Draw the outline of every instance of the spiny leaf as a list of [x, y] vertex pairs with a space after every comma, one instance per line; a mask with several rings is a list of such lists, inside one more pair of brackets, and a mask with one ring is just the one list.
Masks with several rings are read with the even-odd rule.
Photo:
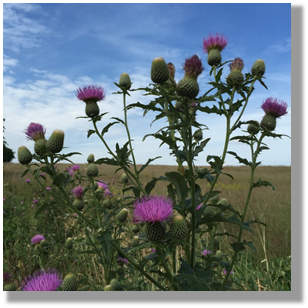
[[259, 182], [253, 183], [253, 188], [265, 186], [265, 187], [267, 186], [271, 186], [273, 191], [274, 189], [275, 191], [275, 186], [271, 183], [268, 181], [262, 181], [261, 178], [257, 181]]

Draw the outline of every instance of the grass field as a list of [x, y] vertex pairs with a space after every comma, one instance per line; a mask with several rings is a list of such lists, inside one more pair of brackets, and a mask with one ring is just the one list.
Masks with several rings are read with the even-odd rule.
[[[250, 288], [261, 290], [270, 290], [274, 279], [281, 279], [281, 274], [274, 278], [270, 278], [271, 283], [259, 281], [260, 271], [265, 267], [270, 268], [282, 274], [285, 261], [291, 256], [291, 167], [280, 166], [282, 167], [263, 166], [256, 168], [255, 183], [259, 178], [271, 182], [275, 187], [275, 191], [270, 187], [263, 187], [255, 189], [251, 198], [247, 220], [259, 219], [267, 224], [266, 228], [259, 224], [255, 224], [251, 226], [255, 234], [246, 232], [242, 240], [252, 241], [258, 251], [247, 250], [247, 253], [242, 255], [237, 272], [245, 276], [248, 284], [254, 284]], [[21, 179], [21, 175], [25, 169], [21, 164], [5, 163], [3, 167], [3, 189], [4, 199], [10, 199], [19, 208], [23, 202], [29, 201], [34, 195], [38, 195], [41, 189], [29, 173]], [[249, 185], [250, 168], [246, 167], [225, 167], [223, 171], [232, 175], [234, 180], [225, 175], [221, 175], [215, 189], [221, 191], [220, 198], [226, 198], [235, 209], [241, 212], [245, 201]], [[96, 178], [108, 183], [111, 191], [120, 198], [123, 186], [120, 182], [122, 172], [114, 173], [116, 168], [112, 166], [102, 165], [98, 167], [101, 174]], [[158, 177], [169, 171], [176, 171], [177, 166], [151, 165], [141, 173], [141, 181], [144, 185], [154, 177]], [[166, 182], [160, 180], [151, 194], [167, 195]], [[197, 180], [204, 193], [209, 187], [207, 180]], [[232, 231], [233, 227], [221, 225], [221, 231]], [[248, 277], [252, 275], [251, 266], [255, 268], [255, 278], [249, 282]], [[58, 164], [57, 168], [61, 171], [67, 168], [69, 164]], [[86, 165], [79, 164], [81, 173], [85, 174]], [[46, 186], [51, 186], [52, 183], [47, 181]], [[26, 179], [31, 180], [28, 184]]]

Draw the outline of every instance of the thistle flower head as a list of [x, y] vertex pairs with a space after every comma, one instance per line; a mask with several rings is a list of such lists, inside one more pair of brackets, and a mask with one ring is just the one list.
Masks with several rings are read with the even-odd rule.
[[196, 78], [201, 74], [204, 69], [204, 68], [200, 59], [197, 55], [193, 55], [192, 57], [186, 59], [183, 68], [185, 72], [185, 75], [192, 76]]
[[161, 222], [169, 219], [172, 215], [172, 209], [173, 205], [171, 200], [164, 197], [156, 196], [149, 197], [143, 197], [139, 200], [138, 200], [133, 204], [135, 205], [133, 223], [140, 223], [145, 222], [150, 223]]
[[286, 114], [287, 114], [287, 103], [283, 101], [279, 101], [278, 99], [271, 98], [267, 98], [263, 103], [261, 106], [261, 107], [267, 115], [271, 115], [275, 117], [276, 118], [278, 118]]
[[244, 67], [244, 63], [242, 59], [240, 58], [236, 58], [231, 62], [230, 66], [231, 72], [235, 70], [237, 70], [241, 72]]
[[76, 92], [76, 96], [78, 99], [83, 101], [86, 102], [92, 101], [97, 102], [102, 100], [105, 98], [105, 94], [104, 90], [101, 86], [89, 85], [90, 86], [85, 86], [82, 88], [78, 88]]
[[226, 46], [228, 41], [226, 37], [223, 35], [216, 34], [216, 36], [210, 34], [206, 40], [204, 37], [203, 42], [203, 48], [204, 52], [209, 53], [210, 50], [213, 49], [217, 49], [220, 51], [222, 51]]
[[206, 255], [211, 253], [211, 251], [209, 250], [204, 250], [200, 253], [205, 256], [206, 256]]
[[59, 286], [60, 286], [62, 282], [62, 278], [60, 274], [54, 269], [49, 269], [40, 271], [42, 270], [35, 272], [31, 277], [31, 275], [26, 278], [23, 282], [20, 288], [24, 291], [56, 291]]
[[167, 65], [167, 70], [168, 68], [170, 78], [174, 79], [175, 75], [175, 65], [174, 67], [173, 63], [169, 62]]
[[97, 181], [98, 188], [100, 188], [104, 190], [107, 190], [108, 188], [108, 184], [107, 184], [104, 182], [99, 182]]
[[46, 239], [43, 237], [45, 236], [43, 236], [39, 234], [35, 235], [31, 240], [31, 243], [34, 245], [40, 244], [41, 241]]
[[3, 282], [7, 283], [11, 281], [13, 277], [12, 276], [10, 272], [4, 272], [3, 275]]
[[82, 199], [83, 195], [83, 193], [84, 189], [79, 185], [78, 187], [74, 188], [71, 192], [74, 194], [75, 198], [80, 199]]
[[45, 137], [46, 129], [41, 124], [37, 123], [30, 123], [30, 124], [25, 131], [25, 133], [27, 137], [28, 140], [31, 140], [36, 141], [40, 139], [44, 139]]

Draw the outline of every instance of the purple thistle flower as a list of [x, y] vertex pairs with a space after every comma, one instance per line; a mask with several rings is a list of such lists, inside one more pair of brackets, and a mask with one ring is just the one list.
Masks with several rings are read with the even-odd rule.
[[156, 252], [156, 249], [152, 248], [151, 249], [152, 252]]
[[25, 131], [26, 136], [27, 134], [27, 139], [30, 140], [36, 141], [40, 139], [44, 139], [45, 137], [46, 129], [41, 124], [37, 123], [30, 123], [30, 124]]
[[107, 190], [108, 188], [108, 184], [107, 184], [104, 182], [98, 182], [97, 180], [98, 188], [104, 189], [102, 190]]
[[45, 240], [44, 236], [43, 236], [39, 234], [35, 235], [31, 240], [31, 242], [34, 246], [35, 245], [39, 244], [42, 240]]
[[68, 174], [72, 176], [74, 173], [75, 172], [71, 169], [68, 169]]
[[14, 209], [15, 210], [18, 208], [15, 206]]
[[202, 203], [200, 204], [199, 205], [196, 209], [196, 211], [200, 209], [202, 207]]
[[61, 274], [60, 274], [54, 269], [50, 269], [46, 270], [42, 270], [35, 272], [31, 277], [31, 275], [26, 278], [22, 283], [21, 288], [24, 291], [56, 291], [61, 284], [62, 283], [62, 279]]
[[82, 199], [83, 195], [83, 193], [84, 189], [79, 185], [78, 187], [74, 188], [71, 192], [74, 194], [75, 198], [80, 199]]
[[51, 190], [51, 187], [46, 187], [46, 190]]
[[32, 204], [31, 206], [33, 209], [34, 205], [34, 204]]
[[110, 189], [106, 189], [104, 193], [104, 197], [107, 198], [111, 198], [115, 195], [108, 190]]
[[74, 172], [78, 170], [79, 170], [80, 166], [79, 168], [79, 165], [73, 165], [71, 168]]
[[[224, 267], [223, 271], [223, 275], [224, 273], [226, 276], [227, 272], [227, 271]], [[233, 270], [231, 270], [230, 274], [234, 273], [233, 272]]]
[[84, 101], [84, 102], [93, 101], [97, 102], [102, 100], [105, 98], [105, 94], [104, 89], [100, 86], [90, 85], [82, 88], [78, 88], [76, 92], [76, 95], [78, 99]]
[[244, 63], [242, 59], [240, 58], [236, 58], [231, 62], [230, 66], [230, 70], [232, 71], [235, 70], [239, 70], [241, 72], [244, 67]]
[[31, 202], [33, 203], [37, 203], [38, 201], [38, 199], [35, 199]]
[[7, 283], [11, 281], [13, 277], [12, 277], [11, 273], [7, 272], [6, 272], [4, 273], [3, 274], [3, 282]]
[[283, 101], [278, 101], [280, 100], [276, 99], [270, 97], [265, 100], [261, 106], [261, 107], [267, 115], [271, 115], [275, 117], [276, 118], [278, 118], [286, 114], [287, 114], [287, 103]]
[[205, 256], [206, 256], [206, 255], [211, 253], [211, 251], [209, 250], [204, 250], [200, 253]]
[[201, 74], [204, 69], [204, 68], [200, 59], [197, 55], [193, 55], [192, 57], [186, 59], [183, 68], [184, 72], [185, 70], [185, 75], [192, 76], [193, 76], [196, 78]]
[[26, 183], [30, 183], [30, 179], [26, 179], [25, 181]]
[[120, 257], [117, 259], [118, 266], [119, 265], [123, 265], [124, 263], [127, 264], [128, 262], [128, 260], [124, 258]]
[[228, 40], [225, 36], [217, 34], [214, 36], [210, 34], [208, 38], [207, 39], [203, 39], [203, 48], [204, 52], [208, 53], [211, 49], [217, 49], [220, 51], [221, 51], [226, 47]]
[[151, 223], [160, 222], [168, 219], [172, 216], [172, 212], [173, 206], [171, 199], [168, 199], [164, 197], [156, 196], [152, 196], [150, 197], [143, 197], [139, 200], [135, 201], [134, 205], [135, 205], [133, 222], [136, 223], [144, 222]]

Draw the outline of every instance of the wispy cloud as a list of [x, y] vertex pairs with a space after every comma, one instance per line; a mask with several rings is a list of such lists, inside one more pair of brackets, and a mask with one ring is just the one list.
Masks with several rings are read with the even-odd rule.
[[31, 48], [35, 47], [40, 46], [42, 38], [41, 35], [51, 32], [45, 26], [36, 20], [32, 18], [27, 17], [27, 14], [34, 13], [41, 13], [41, 6], [34, 4], [21, 4], [3, 3], [3, 31], [4, 45], [5, 49], [9, 49], [15, 52], [19, 52], [21, 48]]
[[268, 46], [267, 50], [268, 52], [279, 53], [285, 53], [290, 52], [291, 48], [291, 38], [288, 38], [284, 41], [280, 42], [276, 42], [269, 46]]
[[12, 69], [10, 68], [17, 66], [18, 64], [18, 60], [16, 59], [11, 58], [8, 56], [4, 55], [3, 58], [3, 72], [13, 72], [9, 70]]

